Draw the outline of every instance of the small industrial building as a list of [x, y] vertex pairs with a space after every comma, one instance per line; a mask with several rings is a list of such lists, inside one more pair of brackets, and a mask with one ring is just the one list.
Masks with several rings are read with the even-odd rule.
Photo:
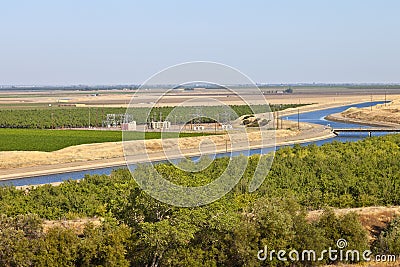
[[201, 125], [196, 125], [198, 126], [193, 126], [193, 130], [196, 131], [204, 131], [205, 127]]
[[136, 121], [131, 121], [133, 122], [126, 123], [122, 123], [122, 130], [125, 131], [136, 131], [137, 128]]
[[221, 126], [223, 130], [229, 130], [233, 129], [232, 125], [228, 124], [222, 124]]
[[[131, 127], [136, 127], [136, 121], [133, 120], [133, 118], [132, 114], [107, 114], [107, 117], [105, 121], [103, 121], [103, 127], [108, 127], [108, 128], [121, 126], [122, 128], [123, 124], [131, 124], [130, 128]], [[127, 127], [129, 126], [124, 126]]]
[[169, 129], [171, 126], [171, 122], [167, 121], [150, 121], [152, 122], [148, 122], [148, 124], [147, 124], [149, 129]]

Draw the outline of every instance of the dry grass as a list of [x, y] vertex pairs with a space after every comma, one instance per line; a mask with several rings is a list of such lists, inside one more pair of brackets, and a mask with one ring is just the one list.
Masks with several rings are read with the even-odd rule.
[[395, 124], [391, 126], [395, 126], [400, 124], [400, 100], [397, 99], [386, 105], [384, 104], [377, 105], [372, 108], [356, 108], [351, 108], [341, 113], [344, 118], [353, 119], [359, 120], [367, 122], [379, 123], [390, 124]]
[[101, 218], [79, 218], [81, 219], [67, 220], [48, 220], [44, 221], [43, 225], [43, 229], [44, 233], [47, 233], [51, 228], [58, 227], [69, 229], [71, 229], [78, 235], [82, 235], [86, 224], [91, 223], [96, 227], [100, 226], [103, 219]]
[[[396, 207], [373, 207], [357, 208], [339, 209], [335, 209], [334, 211], [336, 215], [342, 215], [347, 214], [353, 212], [357, 214], [362, 225], [369, 232], [368, 239], [371, 244], [378, 236], [383, 229], [386, 228], [387, 224], [396, 217], [400, 216], [400, 207]], [[349, 267], [362, 266], [367, 267], [394, 267], [400, 266], [400, 262], [398, 261], [396, 262], [380, 262], [382, 263], [375, 262], [352, 264], [339, 264], [333, 266]], [[322, 215], [323, 211], [321, 210], [316, 210], [308, 213], [308, 221], [315, 221]]]
[[[54, 103], [64, 98], [68, 99], [68, 103], [83, 103], [90, 106], [96, 106], [125, 107], [129, 104], [131, 100], [138, 106], [152, 106], [151, 102], [157, 102], [160, 92], [156, 93], [150, 91], [143, 94], [139, 94], [134, 97], [134, 92], [124, 92], [120, 91], [119, 94], [112, 93], [105, 91], [101, 92], [99, 96], [92, 96], [93, 91], [85, 94], [81, 92], [68, 91], [64, 92], [53, 91], [55, 92], [36, 92], [33, 96], [28, 91], [29, 96], [24, 92], [0, 92], [0, 105]], [[266, 100], [272, 104], [281, 104], [316, 103], [320, 104], [335, 103], [344, 103], [366, 101], [370, 101], [370, 95], [353, 92], [346, 90], [345, 94], [335, 92], [327, 93], [314, 90], [315, 93], [299, 94], [279, 94], [265, 95]], [[169, 106], [186, 101], [190, 104], [203, 105], [207, 105], [211, 102], [209, 100], [193, 99], [198, 97], [210, 98], [210, 92], [212, 98], [229, 105], [243, 104], [243, 100], [233, 95], [226, 97], [226, 91], [215, 90], [211, 91], [207, 91], [202, 92], [198, 91], [192, 93], [188, 92], [183, 93], [174, 93], [164, 97], [159, 104], [161, 106]], [[384, 100], [384, 95], [375, 95], [373, 100]], [[259, 100], [258, 94], [253, 100], [255, 101]]]
[[[397, 207], [370, 207], [358, 208], [336, 209], [334, 210], [335, 214], [339, 215], [343, 215], [352, 212], [356, 213], [359, 217], [359, 219], [364, 228], [368, 231], [369, 235], [368, 237], [370, 242], [373, 242], [380, 233], [387, 225], [391, 220], [400, 215], [400, 207], [396, 206]], [[307, 219], [310, 221], [315, 221], [322, 215], [323, 211], [321, 210], [316, 210], [308, 213]]]

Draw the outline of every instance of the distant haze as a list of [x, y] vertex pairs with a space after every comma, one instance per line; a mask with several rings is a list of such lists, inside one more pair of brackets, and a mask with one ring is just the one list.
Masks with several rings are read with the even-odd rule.
[[34, 1], [18, 0], [14, 1], [3, 1], [0, 5], [1, 12], [0, 21], [0, 85], [49, 85], [140, 84], [155, 73], [174, 64], [196, 60], [220, 62], [239, 69], [255, 81], [261, 83], [400, 83], [399, 69], [400, 55], [400, 15], [400, 0], [346, 0], [324, 1], [320, 0], [246, 1], [223, 0], [217, 1], [141, 1], [119, 0], [115, 1], [95, 0], [82, 1], [74, 0], [62, 1], [38, 0]]

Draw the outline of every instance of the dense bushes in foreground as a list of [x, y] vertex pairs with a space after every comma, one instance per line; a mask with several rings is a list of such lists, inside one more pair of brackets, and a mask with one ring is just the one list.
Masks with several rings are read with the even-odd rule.
[[[82, 234], [78, 234], [71, 228], [55, 227], [43, 232], [42, 221], [35, 215], [20, 215], [13, 218], [5, 216], [0, 217], [0, 266], [7, 266], [208, 266], [258, 266], [261, 262], [257, 257], [258, 251], [266, 246], [271, 249], [294, 249], [301, 251], [306, 247], [315, 250], [318, 256], [326, 247], [335, 247], [336, 237], [344, 238], [353, 244], [348, 248], [361, 250], [367, 248], [366, 234], [354, 214], [338, 217], [331, 212], [326, 212], [318, 222], [307, 223], [305, 215], [297, 204], [288, 200], [260, 198], [245, 210], [238, 212], [238, 203], [227, 208], [221, 203], [205, 208], [189, 209], [175, 209], [167, 212], [164, 208], [154, 209], [154, 212], [165, 212], [169, 214], [162, 218], [157, 218], [152, 214], [139, 216], [140, 220], [133, 220], [131, 211], [126, 225], [123, 218], [119, 223], [110, 218], [97, 227], [88, 222]], [[283, 264], [275, 258], [262, 263], [274, 265]], [[330, 263], [327, 258], [320, 263]], [[309, 261], [305, 260], [301, 264], [307, 265]]]
[[43, 231], [42, 220], [34, 215], [20, 215], [14, 218], [3, 216], [0, 217], [0, 266], [90, 266], [94, 265], [109, 266], [128, 266], [128, 260], [126, 257], [128, 239], [130, 235], [130, 229], [123, 225], [118, 225], [113, 222], [104, 222], [100, 227], [96, 227], [92, 224], [86, 224], [83, 235], [79, 236], [71, 229], [60, 227], [55, 227], [50, 229], [46, 232]]
[[[310, 222], [306, 216], [308, 210], [330, 207], [357, 207], [375, 205], [399, 205], [399, 185], [400, 167], [398, 163], [400, 135], [366, 139], [353, 143], [333, 143], [319, 147], [315, 146], [287, 148], [278, 151], [271, 170], [261, 187], [255, 193], [247, 193], [246, 186], [251, 178], [258, 156], [251, 157], [250, 164], [241, 181], [229, 194], [212, 204], [195, 208], [177, 208], [158, 202], [139, 188], [127, 170], [117, 170], [110, 176], [88, 176], [80, 182], [70, 181], [56, 187], [44, 186], [26, 190], [18, 190], [7, 186], [0, 190], [0, 214], [4, 214], [0, 219], [0, 265], [10, 266], [73, 265], [86, 266], [90, 265], [173, 266], [251, 266], [260, 265], [285, 266], [288, 262], [278, 261], [276, 257], [261, 262], [257, 258], [258, 251], [266, 246], [271, 250], [314, 250], [319, 254], [322, 250], [336, 247], [336, 241], [341, 238], [348, 240], [348, 249], [365, 250], [368, 246], [365, 232], [354, 214], [337, 217], [329, 209], [317, 220]], [[230, 159], [224, 158], [217, 160], [201, 173], [185, 173], [170, 165], [161, 165], [157, 167], [162, 174], [176, 183], [198, 185], [207, 183], [220, 174], [228, 163]], [[69, 229], [56, 228], [45, 233], [40, 226], [40, 219], [65, 219], [96, 216], [106, 218], [99, 228], [89, 224], [83, 234], [78, 235]], [[398, 253], [398, 235], [395, 221], [373, 246], [375, 252]], [[315, 265], [331, 262], [326, 258], [320, 262], [300, 261], [297, 265]], [[20, 252], [30, 250], [28, 254]]]
[[375, 252], [382, 254], [389, 253], [395, 255], [400, 255], [400, 218], [396, 218], [396, 219], [389, 223], [386, 229], [383, 230], [378, 237], [378, 238], [375, 242], [374, 246]]

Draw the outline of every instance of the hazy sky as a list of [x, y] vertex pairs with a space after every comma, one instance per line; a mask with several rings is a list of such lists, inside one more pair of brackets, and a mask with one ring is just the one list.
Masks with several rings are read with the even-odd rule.
[[153, 74], [171, 65], [194, 60], [216, 61], [238, 68], [257, 82], [277, 83], [304, 82], [400, 82], [400, 0], [267, 0], [251, 1], [217, 0], [195, 1], [69, 0], [0, 1], [0, 84], [102, 84], [141, 83]]

